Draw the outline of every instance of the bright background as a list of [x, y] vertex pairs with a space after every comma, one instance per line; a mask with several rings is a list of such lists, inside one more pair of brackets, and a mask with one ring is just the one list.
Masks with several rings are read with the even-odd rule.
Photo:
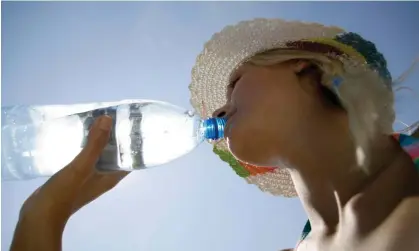
[[[395, 78], [409, 67], [414, 58], [419, 55], [419, 3], [342, 2], [330, 3], [311, 2], [303, 3], [280, 2], [272, 3], [245, 2], [237, 3], [207, 2], [160, 3], [156, 2], [101, 2], [44, 3], [2, 2], [2, 105], [23, 104], [65, 104], [100, 101], [113, 101], [130, 98], [143, 98], [163, 100], [188, 108], [190, 74], [195, 58], [211, 35], [228, 24], [255, 17], [297, 19], [337, 25], [356, 32], [373, 41], [387, 58], [391, 72]], [[234, 174], [232, 170], [212, 153], [209, 145], [202, 145], [195, 152], [167, 165], [150, 170], [133, 173], [116, 188], [80, 211], [70, 220], [64, 234], [64, 250], [166, 251], [171, 250], [194, 251], [234, 251], [276, 250], [295, 246], [306, 219], [298, 200], [274, 197], [263, 193]], [[20, 207], [29, 194], [46, 180], [39, 179], [22, 182], [1, 182], [2, 198], [1, 249], [8, 250]], [[419, 102], [410, 91], [402, 91], [397, 97], [398, 118], [410, 124], [419, 117], [417, 110]], [[418, 83], [419, 75], [417, 70], [405, 84], [419, 93]]]

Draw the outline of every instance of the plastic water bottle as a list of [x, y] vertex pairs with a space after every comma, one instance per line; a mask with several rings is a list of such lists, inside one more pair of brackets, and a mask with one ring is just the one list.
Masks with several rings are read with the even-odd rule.
[[18, 106], [2, 107], [2, 143], [1, 147], [2, 157], [2, 180], [23, 180], [52, 175], [69, 163], [81, 150], [85, 146], [89, 129], [96, 118], [102, 115], [112, 116], [114, 123], [109, 141], [97, 163], [96, 167], [100, 170], [125, 170], [129, 171], [142, 169], [167, 163], [193, 150], [197, 145], [206, 140], [216, 140], [224, 137], [225, 118], [216, 118], [202, 119], [193, 112], [164, 102], [147, 100], [126, 100], [117, 102], [70, 105], [32, 106]]

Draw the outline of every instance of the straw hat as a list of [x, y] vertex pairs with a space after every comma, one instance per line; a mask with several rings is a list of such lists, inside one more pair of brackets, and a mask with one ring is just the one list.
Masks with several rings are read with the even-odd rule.
[[[191, 102], [196, 111], [203, 117], [210, 117], [213, 111], [223, 106], [226, 102], [226, 88], [229, 82], [230, 74], [238, 67], [248, 59], [257, 54], [272, 49], [283, 49], [315, 53], [340, 60], [344, 66], [344, 70], [340, 76], [343, 80], [338, 95], [344, 101], [344, 105], [349, 114], [358, 114], [350, 122], [355, 127], [365, 127], [362, 121], [370, 119], [358, 115], [367, 112], [379, 112], [378, 121], [384, 133], [391, 133], [394, 117], [391, 84], [391, 76], [387, 68], [385, 59], [376, 49], [373, 43], [367, 41], [355, 33], [346, 33], [343, 29], [336, 27], [329, 27], [315, 23], [291, 22], [279, 19], [256, 19], [249, 21], [244, 21], [232, 26], [227, 26], [220, 32], [213, 35], [197, 58], [196, 63], [192, 71], [192, 80], [189, 87], [191, 92]], [[288, 197], [297, 196], [290, 175], [286, 169], [282, 167], [272, 168], [251, 166], [240, 162], [233, 157], [229, 151], [225, 141], [214, 143], [214, 152], [224, 161], [228, 163], [238, 175], [246, 179], [249, 183], [257, 185], [261, 190], [277, 195]], [[344, 74], [370, 77], [368, 86], [361, 87], [364, 98], [357, 88], [356, 81], [360, 78], [350, 78]], [[336, 91], [338, 90], [332, 79], [326, 83], [321, 83]], [[354, 68], [361, 68], [369, 75], [355, 73]], [[365, 135], [361, 134], [358, 139], [362, 141]], [[368, 106], [372, 109], [364, 109]]]

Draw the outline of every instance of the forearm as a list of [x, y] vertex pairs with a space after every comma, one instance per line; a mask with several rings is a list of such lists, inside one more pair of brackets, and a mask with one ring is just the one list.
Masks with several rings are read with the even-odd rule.
[[14, 235], [10, 250], [13, 251], [60, 251], [62, 247], [62, 237], [65, 225], [65, 223], [58, 224], [58, 223], [51, 224], [48, 220], [36, 219], [21, 218], [17, 224]]

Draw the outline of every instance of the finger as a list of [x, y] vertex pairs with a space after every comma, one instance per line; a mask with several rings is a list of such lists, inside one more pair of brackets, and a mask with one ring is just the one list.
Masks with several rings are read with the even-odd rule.
[[[62, 196], [64, 192], [74, 194], [78, 188], [80, 188], [89, 176], [94, 172], [96, 163], [103, 149], [106, 145], [108, 141], [112, 124], [112, 119], [107, 116], [102, 116], [95, 121], [90, 130], [86, 147], [77, 155], [73, 161], [50, 178], [44, 186], [50, 186], [54, 187], [54, 190], [58, 189]], [[65, 189], [59, 189], [60, 187]]]
[[110, 133], [112, 126], [112, 118], [108, 116], [101, 116], [96, 120], [91, 129], [88, 136], [88, 141], [85, 147], [76, 158], [72, 162], [73, 166], [72, 171], [82, 174], [89, 174], [96, 169], [94, 167], [102, 152], [109, 140]]
[[119, 182], [129, 174], [129, 172], [123, 171], [116, 171], [114, 172], [110, 172], [105, 174], [97, 173], [97, 172], [90, 175], [90, 176], [82, 186], [75, 202], [73, 205], [73, 209], [72, 213], [74, 213], [81, 208], [116, 186]]

